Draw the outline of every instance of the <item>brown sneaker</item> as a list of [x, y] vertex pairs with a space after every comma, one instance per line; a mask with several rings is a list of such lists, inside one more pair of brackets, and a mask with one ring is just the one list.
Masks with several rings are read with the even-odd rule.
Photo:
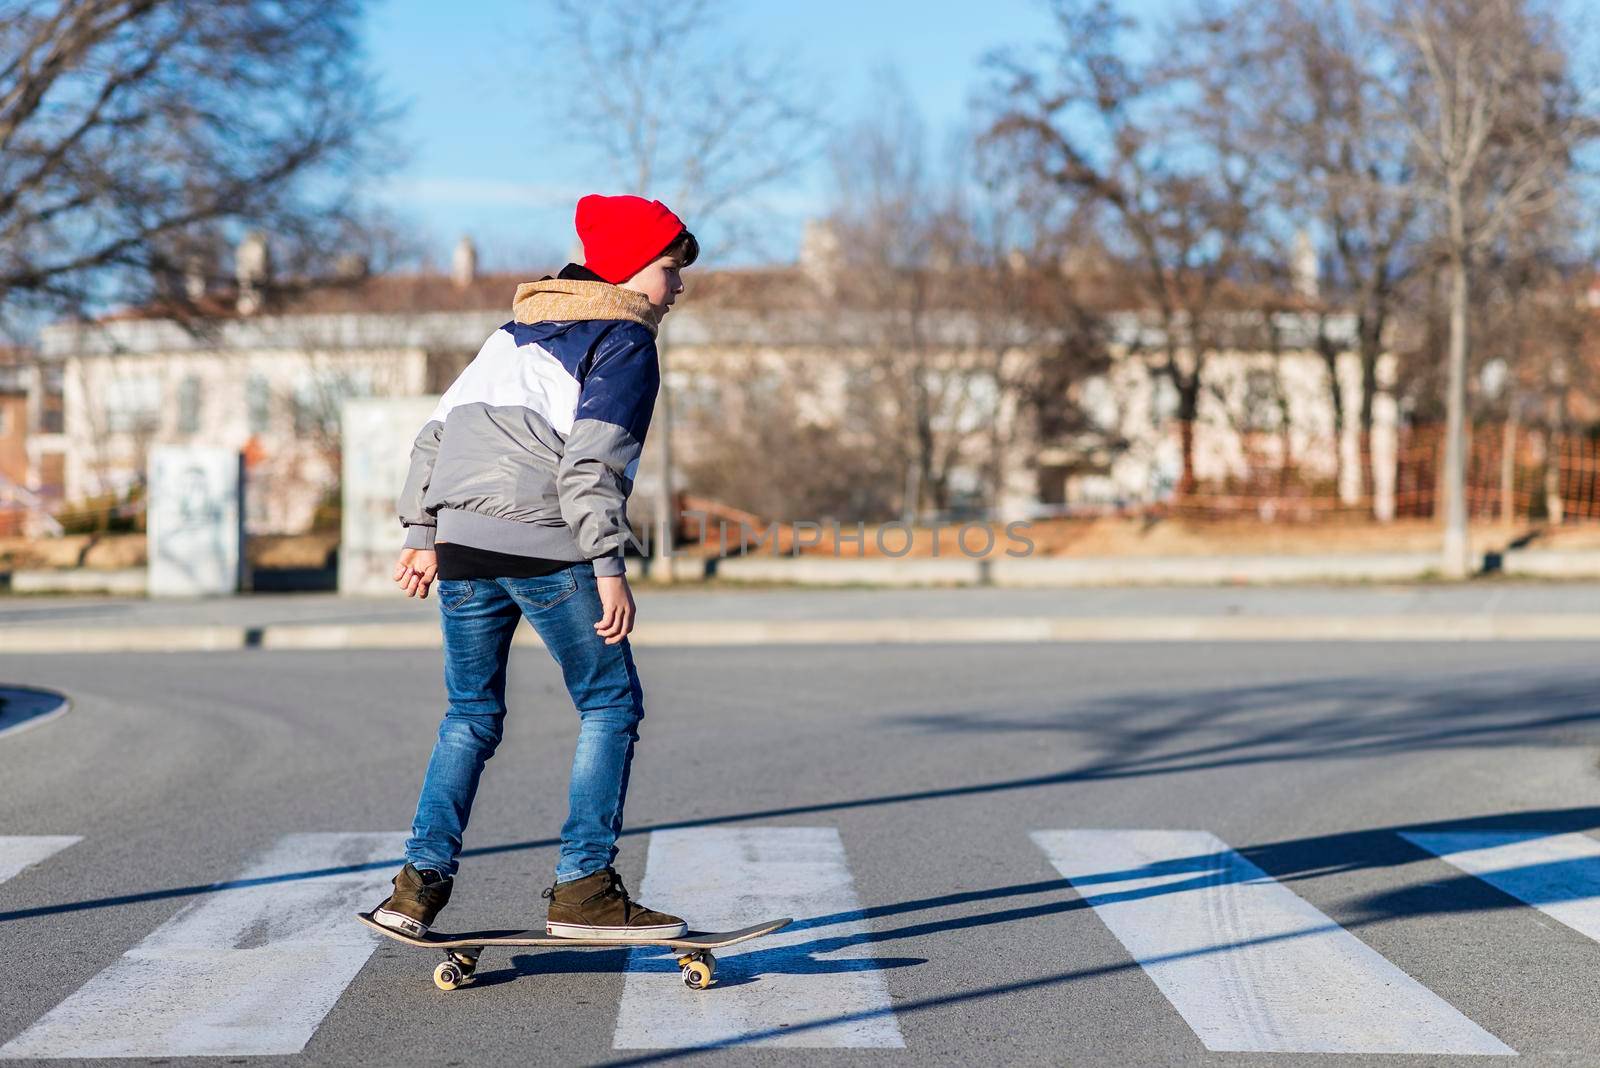
[[612, 868], [607, 868], [579, 879], [557, 884], [543, 891], [542, 896], [550, 900], [546, 930], [553, 937], [609, 940], [666, 939], [679, 937], [686, 932], [686, 924], [680, 918], [649, 910], [631, 901], [619, 877]]
[[373, 911], [372, 917], [375, 922], [405, 934], [418, 938], [427, 933], [440, 910], [448, 903], [454, 879], [444, 877], [432, 869], [418, 870], [408, 862], [393, 880], [395, 892]]

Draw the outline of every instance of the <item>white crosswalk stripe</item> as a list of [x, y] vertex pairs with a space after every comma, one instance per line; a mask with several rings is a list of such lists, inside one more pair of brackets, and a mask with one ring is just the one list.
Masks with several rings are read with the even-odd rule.
[[825, 920], [815, 925], [802, 924], [718, 953], [718, 987], [709, 994], [686, 989], [672, 977], [677, 968], [672, 954], [636, 949], [631, 955], [613, 1043], [616, 1049], [670, 1049], [732, 1044], [789, 1047], [899, 1048], [904, 1044], [884, 980], [861, 936], [867, 931], [839, 834], [834, 828], [740, 827], [654, 831], [650, 838], [646, 875], [635, 897], [646, 906], [693, 917], [696, 927], [723, 931], [782, 916]]
[[0, 836], [0, 884], [10, 880], [26, 869], [42, 862], [57, 853], [82, 840], [80, 836]]
[[[1210, 1051], [1245, 1052], [1514, 1056], [1514, 1050], [1209, 832], [1157, 830], [1043, 830], [1030, 835]], [[350, 918], [382, 896], [403, 848], [403, 832], [286, 835], [235, 877], [200, 896], [1, 1049], [0, 1059], [283, 1055], [300, 1053], [372, 952], [377, 939]], [[798, 1048], [901, 1048], [905, 1044], [882, 971], [875, 965], [853, 879], [837, 829], [825, 827], [715, 827], [658, 831], [650, 835], [646, 874], [634, 897], [646, 905], [691, 916], [699, 929], [726, 929], [788, 914], [800, 921], [787, 931], [719, 952], [719, 987], [709, 994], [682, 987], [672, 954], [643, 948], [630, 952], [612, 1043], [617, 1050], [680, 1049], [738, 1045]], [[1400, 833], [1412, 843], [1592, 940], [1600, 941], [1600, 839], [1576, 832], [1464, 831]], [[79, 842], [78, 836], [0, 836], [0, 884]]]
[[182, 910], [0, 1050], [0, 1057], [82, 1058], [280, 1055], [298, 1053], [371, 953], [379, 937], [356, 924], [351, 915], [381, 898], [403, 847], [404, 833], [322, 833], [286, 835], [230, 883], [221, 884]]
[[1430, 833], [1402, 832], [1403, 837], [1461, 870], [1518, 899], [1592, 940], [1600, 941], [1600, 842], [1586, 834], [1531, 831], [1467, 831]]
[[1210, 1051], [1399, 1054], [1515, 1054], [1510, 1048], [1210, 833], [1199, 831], [1135, 830], [1053, 830], [1033, 832], [1033, 839], [1135, 959]]

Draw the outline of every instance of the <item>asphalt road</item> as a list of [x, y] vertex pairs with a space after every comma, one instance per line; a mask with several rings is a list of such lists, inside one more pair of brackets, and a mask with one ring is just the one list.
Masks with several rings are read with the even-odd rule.
[[[634, 768], [619, 870], [647, 905], [651, 889], [703, 920], [790, 907], [801, 923], [763, 951], [723, 958], [721, 987], [686, 992], [666, 959], [620, 951], [490, 952], [473, 987], [445, 994], [429, 983], [430, 954], [366, 936], [345, 913], [391, 875], [441, 707], [437, 651], [0, 657], [0, 681], [61, 689], [74, 707], [57, 719], [0, 739], [0, 1057], [146, 1052], [140, 1063], [348, 1064], [601, 1063], [683, 1058], [758, 1064], [1474, 1064], [1515, 1051], [1523, 1065], [1600, 1064], [1593, 1006], [1600, 975], [1599, 696], [1593, 643], [1141, 644], [638, 649], [648, 711]], [[554, 665], [538, 649], [514, 651], [509, 738], [486, 771], [447, 928], [540, 924], [576, 723]], [[712, 1035], [731, 1048], [694, 1050]]]

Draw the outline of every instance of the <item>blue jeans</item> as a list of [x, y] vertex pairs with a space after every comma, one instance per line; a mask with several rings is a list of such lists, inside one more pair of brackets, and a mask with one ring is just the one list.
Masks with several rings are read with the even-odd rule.
[[642, 691], [627, 640], [608, 646], [593, 628], [603, 613], [592, 564], [582, 562], [549, 575], [533, 578], [442, 580], [434, 585], [440, 608], [448, 705], [428, 766], [405, 856], [418, 869], [432, 868], [448, 876], [455, 874], [463, 836], [484, 764], [492, 756], [503, 735], [508, 654], [517, 624], [526, 617], [559, 665], [581, 721], [569, 785], [569, 815], [562, 829], [557, 882], [577, 879], [610, 866], [615, 857], [637, 727], [643, 715]]

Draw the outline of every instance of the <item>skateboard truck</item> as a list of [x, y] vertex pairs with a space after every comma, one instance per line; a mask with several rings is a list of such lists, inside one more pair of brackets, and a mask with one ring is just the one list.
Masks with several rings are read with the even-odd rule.
[[[475, 973], [479, 954], [463, 950], [451, 950], [446, 953], [447, 959], [436, 966], [433, 972], [433, 981], [440, 990], [451, 991], [467, 984]], [[705, 950], [685, 954], [677, 959], [683, 983], [691, 989], [704, 990], [715, 984], [716, 960], [712, 951]]]

